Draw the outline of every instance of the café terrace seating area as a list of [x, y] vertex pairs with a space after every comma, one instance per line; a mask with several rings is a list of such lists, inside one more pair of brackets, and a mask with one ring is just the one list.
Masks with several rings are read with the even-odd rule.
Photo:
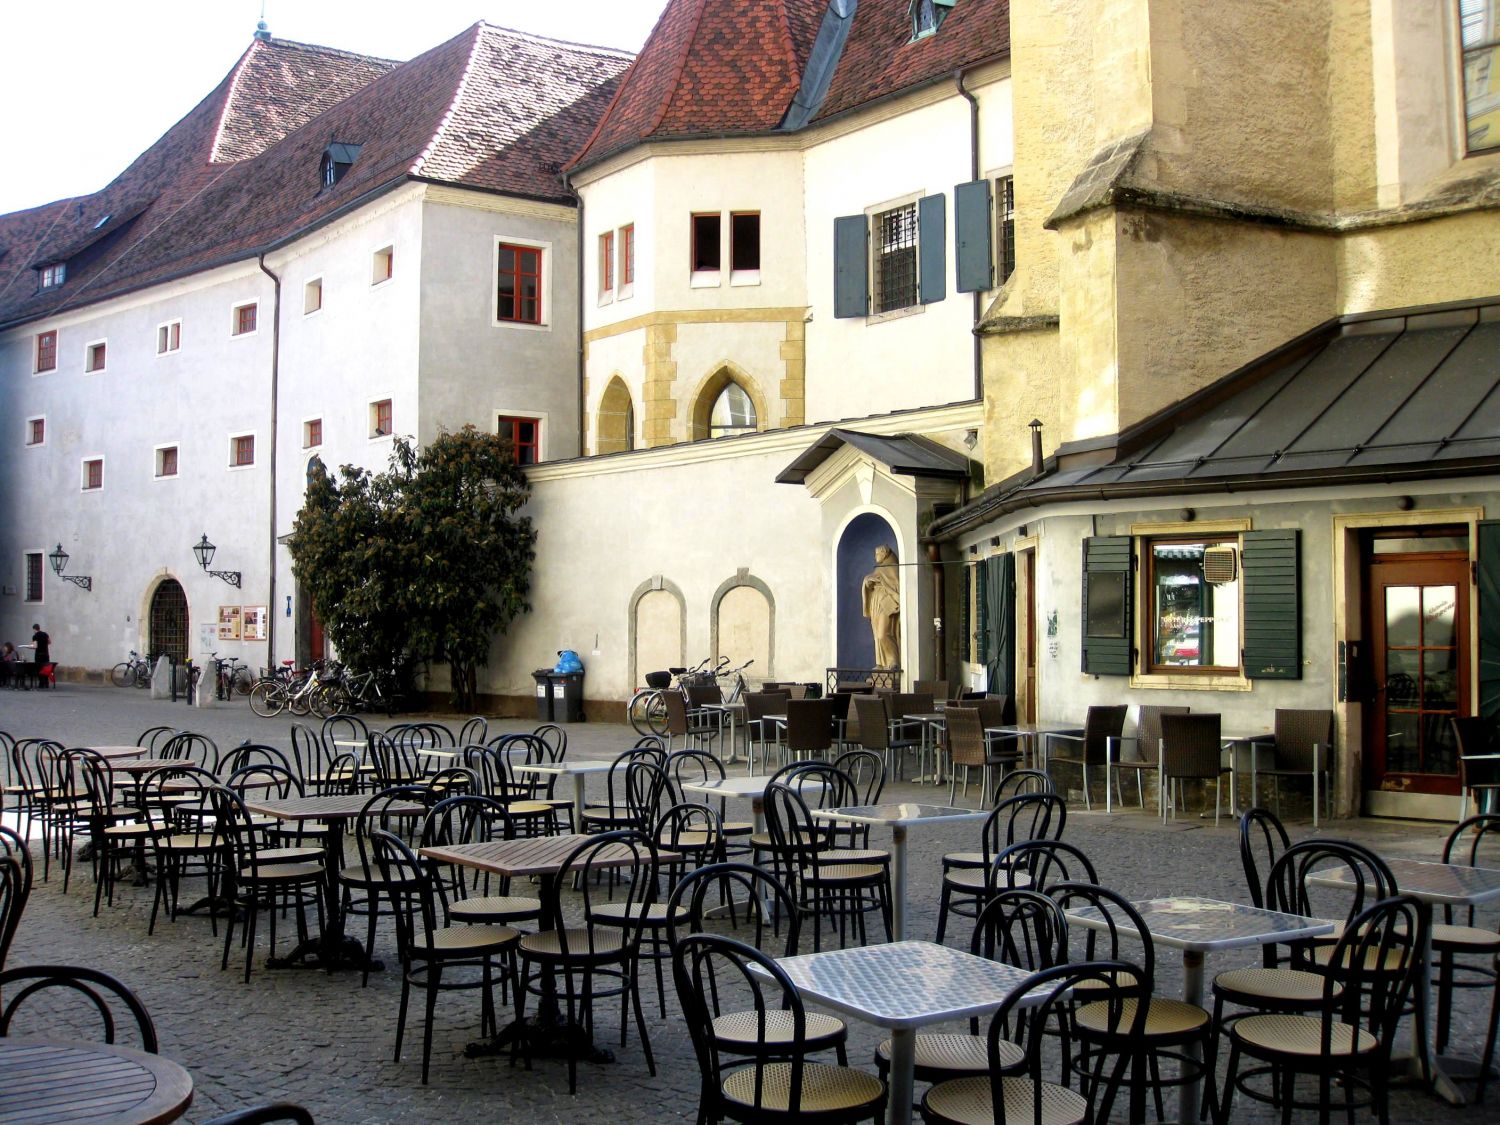
[[252, 728], [253, 743], [164, 724], [81, 740], [67, 729], [0, 731], [5, 770], [0, 859], [0, 1121], [288, 1121], [512, 1119], [958, 1122], [1492, 1120], [1500, 954], [1500, 816], [1490, 812], [1483, 728], [1461, 731], [1474, 800], [1460, 824], [1415, 826], [1332, 820], [1333, 721], [1329, 711], [1275, 711], [1260, 731], [1226, 730], [1214, 713], [1136, 705], [1092, 708], [1075, 723], [1007, 723], [1004, 699], [954, 696], [939, 683], [825, 700], [795, 689], [752, 694], [740, 704], [680, 697], [661, 736], [600, 724], [562, 726], [480, 718], [370, 724], [361, 716]]

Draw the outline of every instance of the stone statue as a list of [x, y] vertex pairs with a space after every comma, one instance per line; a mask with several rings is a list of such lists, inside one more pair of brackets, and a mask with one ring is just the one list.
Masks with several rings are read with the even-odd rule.
[[881, 668], [895, 668], [900, 666], [900, 643], [899, 634], [900, 612], [899, 573], [896, 557], [891, 548], [883, 545], [875, 548], [875, 570], [864, 578], [862, 584], [863, 614], [870, 620], [875, 646], [875, 665]]

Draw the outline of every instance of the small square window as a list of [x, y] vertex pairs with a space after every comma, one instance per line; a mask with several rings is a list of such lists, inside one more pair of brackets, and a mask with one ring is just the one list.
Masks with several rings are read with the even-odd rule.
[[181, 321], [173, 321], [159, 326], [157, 332], [157, 355], [167, 354], [178, 351], [180, 347], [180, 339]]
[[693, 273], [716, 272], [721, 269], [721, 217], [718, 213], [706, 214], [694, 214], [691, 219], [691, 260]]
[[230, 438], [230, 467], [235, 468], [253, 466], [255, 462], [255, 435], [237, 435]]
[[372, 261], [371, 285], [378, 285], [391, 279], [393, 275], [393, 247], [388, 246], [375, 252]]
[[258, 304], [253, 302], [238, 306], [234, 309], [233, 320], [233, 335], [243, 335], [252, 334], [257, 331]]
[[54, 263], [43, 268], [40, 272], [40, 288], [45, 290], [59, 287], [66, 281], [66, 263]]
[[26, 420], [26, 446], [39, 446], [45, 444], [46, 429], [45, 429], [45, 417], [35, 417]]
[[392, 432], [392, 402], [389, 398], [370, 403], [370, 438], [389, 436]]
[[54, 371], [57, 366], [57, 330], [46, 331], [35, 336], [35, 357], [34, 372], [39, 373]]
[[497, 420], [497, 433], [511, 441], [517, 463], [523, 465], [537, 464], [540, 460], [540, 421], [534, 418], [514, 416], [500, 416]]
[[42, 552], [26, 552], [25, 557], [25, 592], [24, 601], [42, 603], [44, 592], [43, 578], [44, 570], [44, 556]]
[[620, 240], [620, 282], [622, 290], [633, 287], [635, 268], [635, 233], [633, 224], [628, 224], [620, 228], [619, 234]]
[[321, 419], [312, 419], [305, 422], [303, 428], [303, 448], [311, 448], [321, 446], [323, 440]]
[[103, 341], [90, 344], [86, 347], [85, 358], [85, 373], [95, 373], [104, 371], [106, 366], [107, 344]]
[[156, 449], [155, 468], [155, 477], [159, 479], [178, 476], [178, 446], [163, 446]]
[[86, 491], [102, 489], [103, 481], [104, 462], [102, 458], [94, 458], [83, 461], [82, 484], [82, 489]]
[[308, 315], [321, 310], [323, 299], [323, 286], [322, 279], [318, 278], [307, 282], [304, 288], [304, 315]]
[[614, 286], [613, 282], [614, 272], [614, 231], [609, 231], [599, 236], [599, 259], [598, 263], [599, 279], [599, 290], [601, 296], [608, 296], [612, 294]]
[[756, 212], [742, 212], [731, 215], [731, 269], [736, 273], [760, 270], [760, 247], [761, 229], [760, 214]]

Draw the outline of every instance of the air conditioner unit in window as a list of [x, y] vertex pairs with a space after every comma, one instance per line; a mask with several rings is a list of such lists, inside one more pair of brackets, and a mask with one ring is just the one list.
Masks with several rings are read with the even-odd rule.
[[1231, 545], [1209, 546], [1204, 550], [1202, 564], [1205, 581], [1215, 586], [1234, 582], [1238, 577], [1238, 552], [1236, 547]]

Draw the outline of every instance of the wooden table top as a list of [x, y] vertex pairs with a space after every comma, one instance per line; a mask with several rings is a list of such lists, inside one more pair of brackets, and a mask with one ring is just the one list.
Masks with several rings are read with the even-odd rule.
[[136, 758], [143, 757], [147, 752], [147, 748], [133, 745], [116, 745], [112, 746], [94, 746], [86, 747], [108, 761], [126, 758]]
[[118, 1125], [154, 1125], [179, 1119], [193, 1100], [193, 1080], [188, 1071], [170, 1059], [119, 1046], [57, 1042], [22, 1037], [0, 1039], [0, 1120], [12, 1125], [70, 1125], [77, 1122], [109, 1122]]
[[127, 759], [106, 759], [105, 765], [112, 771], [144, 775], [158, 769], [172, 767], [195, 766], [196, 763], [182, 760], [151, 758], [129, 758]]
[[[368, 793], [347, 795], [328, 795], [266, 799], [245, 799], [245, 806], [251, 813], [288, 821], [319, 820], [332, 821], [358, 818], [371, 797]], [[400, 802], [384, 806], [384, 811], [394, 815], [422, 815], [427, 811], [421, 804]]]
[[[582, 834], [560, 835], [421, 848], [420, 855], [431, 859], [507, 876], [547, 875], [558, 872], [567, 858], [579, 845], [595, 837]], [[620, 867], [634, 865], [635, 853], [624, 845], [614, 844], [594, 856], [594, 866]], [[659, 861], [672, 862], [682, 858], [676, 853], [658, 849]]]

